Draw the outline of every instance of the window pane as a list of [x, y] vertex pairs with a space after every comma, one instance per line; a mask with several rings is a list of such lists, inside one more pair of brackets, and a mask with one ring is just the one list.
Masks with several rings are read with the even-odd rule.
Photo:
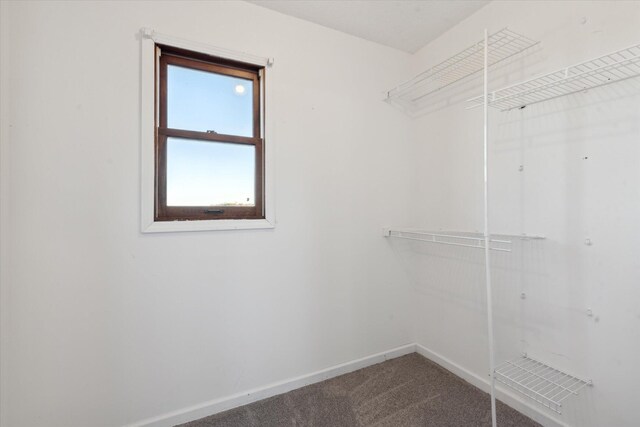
[[172, 128], [205, 132], [213, 130], [217, 133], [253, 137], [253, 81], [210, 72], [201, 71], [172, 65], [167, 66], [167, 127]]
[[177, 138], [167, 138], [167, 206], [254, 206], [255, 200], [255, 146], [251, 145], [211, 142]]

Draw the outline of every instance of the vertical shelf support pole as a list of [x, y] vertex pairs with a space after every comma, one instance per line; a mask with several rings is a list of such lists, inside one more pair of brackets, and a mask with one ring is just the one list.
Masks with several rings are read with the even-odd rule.
[[484, 237], [485, 269], [486, 281], [487, 315], [488, 336], [491, 401], [492, 427], [497, 427], [496, 412], [495, 387], [494, 370], [495, 372], [493, 327], [491, 274], [490, 265], [490, 246], [489, 223], [488, 161], [488, 105], [489, 101], [488, 90], [488, 30], [484, 29], [484, 65], [483, 69], [484, 91], [483, 115], [484, 127], [483, 139], [484, 155]]

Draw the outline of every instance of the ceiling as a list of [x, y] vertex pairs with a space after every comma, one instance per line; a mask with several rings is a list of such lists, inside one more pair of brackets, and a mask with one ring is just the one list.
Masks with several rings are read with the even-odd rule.
[[400, 50], [413, 53], [488, 3], [490, 1], [471, 0], [312, 0], [247, 0], [257, 5], [312, 22]]

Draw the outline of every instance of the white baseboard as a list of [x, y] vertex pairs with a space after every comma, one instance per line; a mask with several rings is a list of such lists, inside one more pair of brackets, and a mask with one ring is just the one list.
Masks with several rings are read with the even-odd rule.
[[[496, 398], [514, 409], [546, 427], [569, 427], [567, 424], [542, 411], [542, 408], [535, 407], [530, 405], [518, 396], [509, 392], [500, 389], [496, 389]], [[419, 344], [416, 344], [416, 352], [439, 365], [478, 388], [488, 393], [490, 392], [490, 382], [488, 378], [484, 378], [472, 372], [441, 355]]]
[[280, 394], [350, 372], [408, 354], [416, 352], [416, 344], [408, 344], [403, 346], [355, 360], [330, 367], [316, 372], [282, 381], [222, 398], [216, 399], [196, 405], [130, 424], [124, 427], [169, 427], [195, 420], [237, 407]]
[[[268, 385], [178, 410], [130, 424], [124, 427], [170, 427], [198, 419], [277, 395], [379, 363], [391, 359], [415, 352], [434, 362], [473, 385], [488, 393], [490, 389], [490, 384], [488, 378], [483, 378], [439, 354], [419, 344], [408, 344], [393, 349], [337, 365], [305, 375], [274, 383]], [[496, 398], [546, 427], [569, 427], [565, 423], [546, 413], [540, 408], [530, 405], [518, 396], [507, 391], [496, 389]]]

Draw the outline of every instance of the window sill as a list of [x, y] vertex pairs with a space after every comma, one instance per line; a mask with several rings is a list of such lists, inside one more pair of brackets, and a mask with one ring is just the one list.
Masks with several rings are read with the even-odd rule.
[[254, 220], [209, 220], [187, 221], [156, 221], [143, 228], [142, 233], [149, 233], [176, 232], [201, 231], [237, 230], [258, 229], [271, 229], [275, 228], [275, 224], [265, 219], [256, 219]]

